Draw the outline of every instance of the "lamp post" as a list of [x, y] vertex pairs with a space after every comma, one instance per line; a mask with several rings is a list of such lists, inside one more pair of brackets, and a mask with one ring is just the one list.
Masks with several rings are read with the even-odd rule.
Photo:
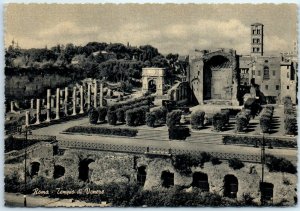
[[262, 169], [261, 182], [260, 186], [261, 196], [261, 205], [264, 205], [263, 187], [264, 181], [264, 173], [265, 157], [265, 146], [264, 131], [263, 133], [261, 147], [261, 165]]
[[26, 146], [28, 138], [28, 133], [31, 134], [31, 130], [29, 129], [27, 125], [26, 124], [23, 130], [22, 125], [19, 129], [19, 134], [25, 134], [24, 151], [24, 180], [24, 207], [27, 207], [26, 192], [27, 191], [26, 186], [27, 182], [26, 173], [27, 165], [26, 167], [27, 161], [27, 146]]

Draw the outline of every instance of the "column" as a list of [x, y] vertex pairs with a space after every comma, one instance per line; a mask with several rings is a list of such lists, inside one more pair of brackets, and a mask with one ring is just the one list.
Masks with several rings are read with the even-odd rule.
[[65, 92], [64, 107], [65, 115], [68, 116], [68, 87], [65, 87]]
[[71, 115], [76, 115], [76, 87], [73, 87], [73, 114]]
[[26, 111], [25, 116], [25, 126], [27, 127], [30, 125], [29, 120], [30, 115], [29, 117], [30, 114], [29, 111]]
[[56, 93], [56, 118], [54, 119], [60, 119], [59, 112], [60, 114], [60, 90], [61, 89], [57, 88]]
[[96, 109], [97, 105], [97, 82], [98, 81], [94, 80], [94, 106]]
[[90, 109], [91, 95], [91, 84], [88, 84], [88, 90], [87, 103], [87, 109], [89, 110]]
[[40, 124], [40, 99], [37, 99], [36, 104], [36, 123], [34, 124]]
[[54, 100], [53, 96], [50, 96], [51, 104], [51, 108], [53, 108], [55, 103], [54, 104]]
[[84, 113], [83, 106], [84, 108], [84, 104], [83, 99], [84, 101], [83, 96], [83, 86], [80, 86], [80, 113], [79, 111], [80, 114]]
[[10, 104], [10, 111], [13, 112], [14, 112], [14, 101], [11, 101]]
[[31, 109], [35, 108], [34, 107], [34, 99], [31, 99], [31, 104], [30, 102], [31, 106]]
[[100, 103], [100, 107], [103, 107], [103, 83], [100, 83], [100, 94], [99, 92], [100, 98], [99, 96]]
[[51, 118], [50, 120], [51, 108], [51, 103], [50, 105], [51, 101], [51, 90], [49, 89], [47, 89], [47, 107], [46, 105], [47, 113], [47, 117], [46, 122], [50, 122]]

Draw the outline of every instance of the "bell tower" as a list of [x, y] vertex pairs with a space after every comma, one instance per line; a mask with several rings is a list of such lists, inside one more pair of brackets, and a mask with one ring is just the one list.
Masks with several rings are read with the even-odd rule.
[[263, 56], [264, 51], [263, 46], [264, 48], [264, 44], [263, 39], [264, 33], [263, 29], [264, 25], [260, 23], [255, 23], [251, 25], [251, 55], [254, 56]]

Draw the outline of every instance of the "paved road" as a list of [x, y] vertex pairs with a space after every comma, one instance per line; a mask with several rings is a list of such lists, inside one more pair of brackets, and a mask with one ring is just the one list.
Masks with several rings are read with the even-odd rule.
[[[193, 132], [191, 136], [185, 141], [169, 141], [167, 131], [157, 129], [140, 130], [136, 137], [132, 138], [124, 137], [120, 137], [93, 135], [86, 135], [76, 134], [72, 135], [68, 134], [61, 134], [62, 131], [73, 126], [80, 125], [88, 125], [88, 118], [82, 118], [80, 119], [66, 122], [34, 130], [33, 129], [33, 134], [40, 135], [52, 135], [56, 136], [58, 141], [60, 140], [73, 142], [94, 143], [98, 143], [119, 145], [148, 147], [163, 149], [180, 149], [196, 151], [195, 150], [210, 152], [217, 152], [247, 154], [260, 156], [260, 148], [249, 147], [245, 146], [227, 145], [223, 145], [221, 139], [221, 135], [209, 133], [205, 133]], [[270, 149], [266, 148], [266, 154], [271, 154], [287, 158], [294, 163], [297, 163], [297, 149]]]

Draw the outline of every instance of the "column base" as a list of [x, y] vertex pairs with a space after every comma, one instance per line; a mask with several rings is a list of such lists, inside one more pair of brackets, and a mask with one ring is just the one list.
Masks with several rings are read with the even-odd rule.
[[46, 122], [50, 122], [51, 120], [52, 119], [48, 118], [44, 121]]
[[83, 114], [84, 112], [82, 109], [79, 113], [79, 114]]

